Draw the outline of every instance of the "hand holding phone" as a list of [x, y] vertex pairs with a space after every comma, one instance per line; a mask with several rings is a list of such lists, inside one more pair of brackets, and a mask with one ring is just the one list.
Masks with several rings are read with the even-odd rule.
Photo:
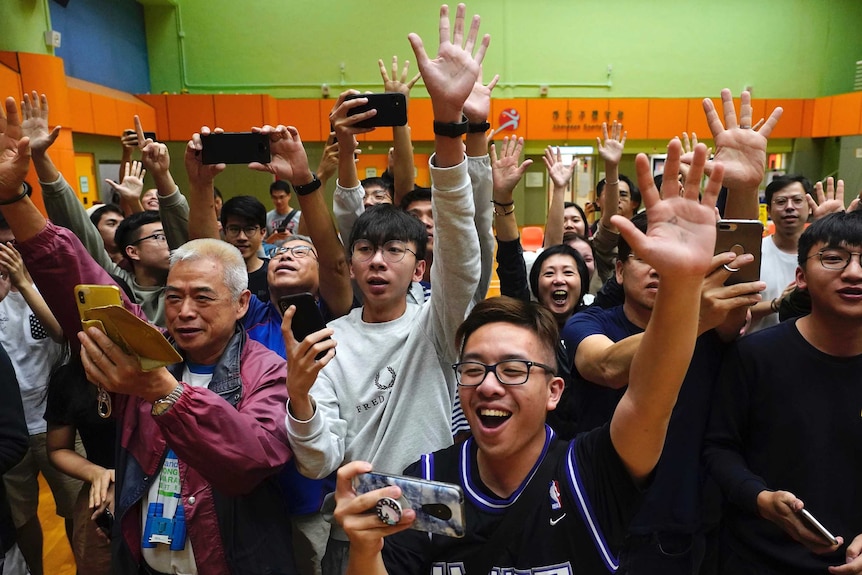
[[838, 545], [840, 544], [839, 540], [814, 517], [808, 510], [803, 508], [799, 512], [800, 517], [802, 518], [804, 524], [812, 531], [816, 533], [826, 540], [832, 545]]
[[272, 160], [270, 148], [270, 140], [268, 135], [260, 132], [250, 132], [230, 133], [224, 132], [220, 133], [201, 134], [200, 138], [202, 147], [201, 158], [202, 163], [208, 165], [224, 163], [225, 164], [248, 164], [252, 163], [269, 164]]
[[[296, 310], [291, 322], [291, 331], [295, 340], [299, 342], [303, 340], [309, 335], [326, 328], [326, 324], [315, 299], [311, 293], [304, 293], [287, 295], [279, 298], [278, 303], [282, 316], [292, 304]], [[327, 354], [328, 350], [317, 354], [315, 359], [319, 360]], [[321, 341], [331, 340], [330, 336]]]
[[720, 220], [717, 224], [716, 244], [714, 254], [718, 254], [726, 252], [732, 252], [738, 255], [748, 253], [754, 255], [754, 261], [739, 268], [725, 265], [725, 269], [732, 272], [724, 284], [731, 285], [748, 282], [758, 281], [760, 277], [762, 234], [763, 226], [759, 220], [730, 220]]
[[350, 109], [347, 113], [348, 117], [373, 109], [377, 110], [377, 114], [354, 125], [359, 128], [369, 128], [389, 126], [402, 126], [407, 124], [407, 104], [404, 94], [395, 92], [372, 94], [353, 94], [345, 96], [345, 101], [357, 98], [367, 98], [367, 103]]

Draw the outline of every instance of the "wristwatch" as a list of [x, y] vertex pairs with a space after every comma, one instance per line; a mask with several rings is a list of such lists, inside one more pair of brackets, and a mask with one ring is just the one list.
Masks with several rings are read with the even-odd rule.
[[487, 121], [480, 123], [476, 124], [472, 123], [469, 123], [468, 128], [468, 133], [485, 133], [489, 128], [490, 130], [491, 124]]
[[294, 189], [299, 196], [304, 196], [312, 193], [321, 187], [321, 182], [316, 175], [312, 171], [312, 180], [310, 183], [302, 185], [294, 185]]
[[152, 416], [158, 416], [164, 414], [173, 406], [183, 393], [184, 387], [183, 383], [178, 383], [176, 387], [166, 396], [153, 402], [153, 406], [151, 412]]
[[433, 126], [433, 131], [435, 135], [453, 138], [458, 138], [467, 133], [469, 124], [468, 123], [468, 119], [462, 113], [462, 120], [459, 122], [442, 122], [434, 121]]

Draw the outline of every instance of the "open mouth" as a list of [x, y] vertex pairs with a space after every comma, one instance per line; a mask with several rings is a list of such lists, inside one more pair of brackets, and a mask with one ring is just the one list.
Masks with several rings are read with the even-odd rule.
[[564, 290], [555, 290], [551, 294], [553, 302], [557, 305], [561, 306], [566, 304], [568, 297], [568, 292]]
[[511, 417], [511, 412], [497, 409], [489, 409], [479, 409], [478, 414], [481, 422], [484, 427], [492, 429], [499, 427]]

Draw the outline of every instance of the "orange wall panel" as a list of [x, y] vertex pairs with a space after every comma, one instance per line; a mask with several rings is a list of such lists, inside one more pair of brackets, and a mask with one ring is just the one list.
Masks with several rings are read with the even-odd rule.
[[[698, 137], [699, 141], [711, 140], [712, 137], [703, 107], [703, 98], [693, 98], [688, 100], [687, 113], [687, 131], [690, 137], [693, 131]], [[720, 98], [710, 98], [718, 113], [723, 122], [722, 102]], [[681, 131], [678, 136], [682, 137]]]
[[168, 116], [169, 134], [168, 140], [186, 141], [204, 125], [212, 128], [216, 126], [214, 109], [213, 96], [209, 95], [166, 95]]
[[158, 139], [162, 141], [169, 140], [170, 132], [168, 119], [167, 96], [159, 94], [157, 95], [137, 95], [137, 98], [141, 100], [151, 107], [153, 111], [154, 122], [145, 122], [142, 117], [143, 128], [147, 131], [155, 131]]
[[90, 134], [95, 133], [95, 127], [91, 94], [83, 90], [72, 88], [68, 89], [70, 106], [73, 111], [73, 122], [69, 127], [76, 132], [88, 133]]
[[282, 124], [295, 126], [299, 131], [301, 139], [306, 142], [321, 141], [321, 121], [320, 114], [321, 102], [316, 99], [281, 99], [276, 101], [278, 108], [277, 115], [274, 119], [274, 125]]
[[609, 99], [568, 99], [568, 109], [565, 116], [565, 123], [568, 127], [568, 140], [586, 140], [594, 143], [596, 137], [600, 137], [602, 133], [601, 126], [603, 122], [612, 121], [613, 117], [609, 105]]
[[20, 69], [18, 59], [18, 52], [6, 51], [0, 51], [0, 64], [4, 65], [16, 73], [20, 73]]
[[815, 99], [809, 99], [804, 101], [803, 110], [802, 132], [800, 137], [811, 137], [812, 135], [814, 120]]
[[527, 127], [527, 136], [529, 140], [551, 140], [559, 142], [567, 141], [569, 136], [566, 124], [566, 115], [568, 111], [568, 99], [529, 99], [526, 103], [528, 120]]
[[261, 95], [213, 95], [215, 118], [215, 125], [229, 132], [248, 132], [254, 126], [260, 127], [264, 124], [263, 117], [263, 101]]
[[611, 123], [615, 120], [623, 124], [623, 128], [627, 134], [627, 138], [634, 139], [646, 139], [648, 131], [649, 99], [616, 99], [609, 102], [611, 114]]
[[0, 85], [3, 89], [1, 97], [4, 99], [9, 96], [13, 96], [19, 104], [23, 97], [21, 83], [20, 75], [12, 69], [0, 63]]
[[275, 126], [278, 124], [278, 100], [266, 94], [262, 96], [263, 118], [264, 124]]
[[21, 85], [24, 91], [29, 93], [35, 90], [40, 94], [44, 93], [48, 97], [50, 108], [50, 124], [71, 125], [73, 121], [70, 108], [66, 83], [66, 78], [62, 59], [52, 56], [20, 52], [18, 56], [20, 67]]
[[858, 128], [860, 124], [860, 116], [862, 116], [862, 92], [854, 92], [856, 93], [843, 94], [834, 96], [832, 106], [829, 125], [829, 136], [835, 136], [854, 135], [859, 133]]
[[770, 138], [787, 138], [798, 137], [802, 132], [805, 100], [799, 99], [767, 99], [765, 109], [766, 114], [771, 114], [775, 108], [780, 107], [783, 109], [783, 113], [771, 135]]
[[94, 129], [92, 133], [106, 135], [119, 135], [123, 129], [118, 116], [117, 111], [116, 100], [109, 96], [93, 93], [91, 96], [93, 109]]
[[134, 129], [134, 116], [138, 115], [140, 118], [145, 131], [155, 131], [156, 124], [152, 118], [145, 118], [139, 114], [139, 108], [135, 103], [124, 100], [115, 100], [115, 104], [117, 112], [117, 121], [119, 129], [116, 134], [110, 134], [119, 137], [125, 129]]
[[687, 99], [650, 99], [649, 108], [648, 131], [648, 139], [668, 140], [679, 135], [687, 129], [688, 103]]
[[819, 98], [815, 100], [814, 107], [811, 137], [825, 137], [829, 135], [829, 131], [830, 125], [833, 97], [827, 97], [825, 98]]
[[501, 140], [506, 136], [513, 137], [527, 137], [527, 99], [493, 99], [491, 103], [491, 111], [489, 121], [493, 130], [498, 130], [501, 126], [506, 125], [506, 129], [501, 130], [495, 138]]
[[412, 141], [434, 141], [433, 126], [433, 112], [430, 99], [425, 98], [423, 99], [411, 99], [408, 105], [408, 123], [411, 129], [411, 137]]

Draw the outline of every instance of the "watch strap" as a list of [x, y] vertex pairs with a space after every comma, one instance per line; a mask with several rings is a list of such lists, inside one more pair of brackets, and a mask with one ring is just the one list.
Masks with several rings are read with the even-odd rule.
[[434, 135], [453, 138], [458, 138], [467, 133], [469, 125], [467, 118], [462, 113], [462, 120], [459, 122], [442, 122], [434, 121], [433, 126]]
[[321, 182], [318, 178], [316, 174], [312, 172], [312, 180], [310, 183], [302, 185], [295, 185], [293, 186], [296, 193], [300, 196], [304, 196], [312, 193], [317, 190], [321, 187]]
[[480, 123], [468, 123], [468, 133], [485, 133], [489, 128], [490, 130], [491, 124], [487, 121]]
[[155, 401], [151, 411], [152, 415], [156, 416], [161, 415], [166, 412], [178, 401], [182, 394], [185, 386], [181, 383], [178, 383], [176, 387], [166, 396]]

